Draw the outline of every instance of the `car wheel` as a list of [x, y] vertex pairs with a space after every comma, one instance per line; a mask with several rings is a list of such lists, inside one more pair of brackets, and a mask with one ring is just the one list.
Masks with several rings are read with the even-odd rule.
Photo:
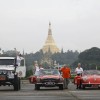
[[98, 89], [100, 89], [100, 86], [98, 86]]
[[80, 81], [79, 89], [83, 88], [82, 87], [82, 82]]
[[82, 85], [82, 89], [85, 89], [85, 85]]
[[36, 84], [35, 85], [35, 90], [40, 90], [40, 86]]
[[59, 85], [59, 90], [63, 90], [63, 85]]

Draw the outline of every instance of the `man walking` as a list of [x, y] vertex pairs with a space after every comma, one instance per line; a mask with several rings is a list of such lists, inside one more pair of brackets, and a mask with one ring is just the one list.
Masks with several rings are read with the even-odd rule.
[[68, 89], [69, 80], [71, 76], [71, 72], [70, 68], [66, 65], [62, 68], [61, 67], [62, 76], [64, 79], [64, 88], [67, 89]]

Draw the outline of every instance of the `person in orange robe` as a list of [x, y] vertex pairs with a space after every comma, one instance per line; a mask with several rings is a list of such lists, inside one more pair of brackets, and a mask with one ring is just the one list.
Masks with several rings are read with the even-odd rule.
[[71, 74], [71, 69], [66, 65], [63, 67], [62, 67], [60, 71], [61, 71], [62, 75], [62, 76], [64, 79], [64, 88], [67, 89], [68, 89], [68, 85], [70, 81], [69, 78], [70, 80]]

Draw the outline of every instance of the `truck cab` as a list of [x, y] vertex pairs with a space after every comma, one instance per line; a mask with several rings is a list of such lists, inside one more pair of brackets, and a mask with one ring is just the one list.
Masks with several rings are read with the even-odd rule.
[[21, 58], [15, 57], [0, 57], [0, 86], [4, 85], [3, 86], [9, 85], [7, 86], [12, 85], [13, 85], [15, 91], [17, 91], [21, 89], [21, 85], [20, 82], [21, 80], [20, 79], [24, 77], [25, 77], [26, 73], [25, 60], [22, 56]]

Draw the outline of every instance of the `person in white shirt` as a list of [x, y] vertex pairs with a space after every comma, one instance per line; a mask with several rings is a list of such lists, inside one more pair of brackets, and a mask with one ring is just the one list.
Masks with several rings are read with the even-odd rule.
[[83, 68], [81, 67], [81, 63], [78, 63], [78, 66], [75, 70], [76, 74], [78, 75], [82, 75], [83, 71]]
[[38, 74], [39, 70], [39, 67], [37, 63], [35, 66], [35, 74]]

